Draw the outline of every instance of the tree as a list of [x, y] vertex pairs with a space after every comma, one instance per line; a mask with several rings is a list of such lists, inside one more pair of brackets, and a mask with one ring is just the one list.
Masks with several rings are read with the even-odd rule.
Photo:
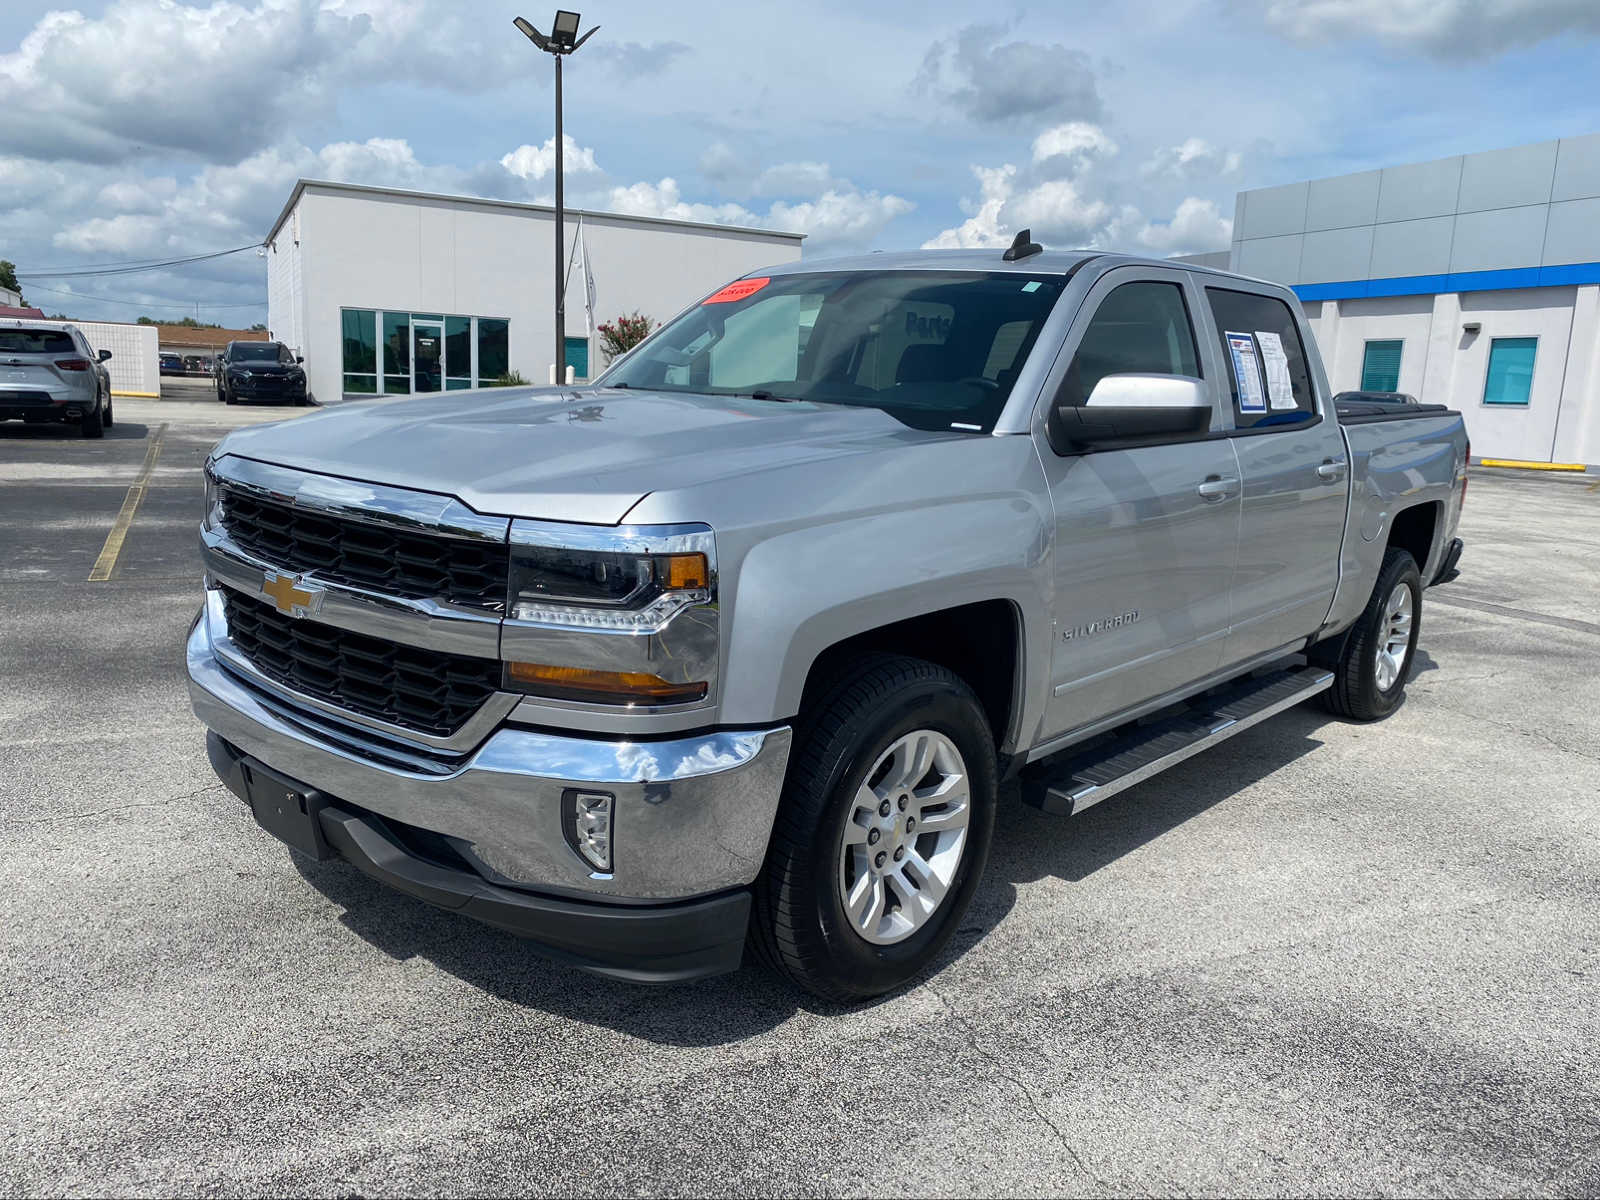
[[[20, 298], [22, 291], [21, 286], [16, 276], [14, 263], [9, 260], [0, 259], [0, 287], [16, 292]], [[25, 300], [19, 302], [25, 304]]]
[[258, 322], [253, 324], [248, 329], [253, 332], [267, 332], [268, 328], [266, 324]]
[[618, 317], [613, 321], [599, 325], [600, 347], [608, 363], [643, 341], [655, 327], [655, 320], [636, 311]]

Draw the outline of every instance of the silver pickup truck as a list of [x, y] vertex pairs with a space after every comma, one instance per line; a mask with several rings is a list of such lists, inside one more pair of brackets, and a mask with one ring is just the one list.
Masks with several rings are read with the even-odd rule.
[[892, 254], [792, 264], [737, 281], [695, 304], [585, 388], [497, 390], [352, 404], [227, 436], [206, 464], [205, 605], [186, 646], [190, 689], [214, 768], [266, 829], [305, 855], [339, 858], [413, 896], [526, 936], [550, 956], [617, 978], [665, 983], [736, 969], [746, 947], [802, 987], [838, 1000], [900, 987], [933, 961], [962, 918], [988, 857], [1002, 784], [1051, 813], [1077, 812], [1313, 695], [1347, 719], [1383, 718], [1402, 700], [1426, 588], [1454, 573], [1469, 451], [1461, 417], [1435, 405], [1366, 403], [1336, 412], [1313, 339], [1290, 291], [1222, 272], [1107, 253], [1042, 251], [1023, 236], [1011, 250]]

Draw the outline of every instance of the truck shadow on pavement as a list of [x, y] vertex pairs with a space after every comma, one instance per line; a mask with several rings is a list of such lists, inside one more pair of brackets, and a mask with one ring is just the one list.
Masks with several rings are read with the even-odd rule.
[[[654, 988], [618, 983], [542, 958], [520, 939], [388, 889], [341, 861], [319, 863], [293, 854], [294, 867], [314, 889], [343, 910], [340, 922], [370, 945], [398, 960], [420, 957], [470, 985], [510, 1003], [630, 1034], [657, 1044], [697, 1047], [729, 1044], [769, 1031], [801, 1011], [828, 1018], [850, 1010], [803, 994], [748, 959], [740, 972], [687, 985]], [[1334, 718], [1307, 705], [1278, 716], [1216, 755], [1201, 755], [1075, 818], [1050, 817], [1020, 803], [1015, 785], [1002, 790], [994, 847], [975, 901], [934, 975], [989, 934], [1015, 906], [1018, 886], [1050, 875], [1078, 883], [1129, 853], [1152, 842], [1322, 745], [1312, 734]], [[865, 1006], [896, 1002], [894, 994]]]

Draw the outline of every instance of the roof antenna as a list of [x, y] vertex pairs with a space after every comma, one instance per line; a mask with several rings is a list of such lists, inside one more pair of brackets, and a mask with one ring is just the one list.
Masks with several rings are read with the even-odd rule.
[[1031, 229], [1023, 229], [1016, 236], [1012, 244], [1003, 255], [1003, 260], [1008, 262], [1015, 261], [1042, 252], [1043, 248], [1040, 244], [1031, 241]]

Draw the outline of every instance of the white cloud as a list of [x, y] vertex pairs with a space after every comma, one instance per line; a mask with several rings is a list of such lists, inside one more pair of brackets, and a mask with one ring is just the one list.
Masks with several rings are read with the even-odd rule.
[[[519, 179], [541, 180], [548, 174], [553, 174], [555, 166], [555, 140], [553, 135], [540, 147], [524, 144], [500, 158], [500, 165]], [[572, 174], [595, 174], [601, 171], [592, 148], [581, 147], [570, 134], [563, 134], [563, 171]]]
[[763, 214], [733, 202], [714, 203], [685, 201], [679, 183], [669, 176], [653, 184], [647, 181], [611, 188], [603, 207], [628, 214], [779, 229], [808, 235], [808, 250], [846, 247], [872, 240], [895, 217], [911, 212], [913, 203], [899, 196], [854, 190], [827, 190], [814, 199], [796, 202], [774, 201]]
[[1150, 176], [1164, 175], [1187, 180], [1214, 178], [1221, 175], [1237, 173], [1243, 159], [1239, 151], [1225, 151], [1200, 137], [1190, 137], [1178, 145], [1159, 148], [1141, 167], [1141, 171]]
[[[1232, 223], [1222, 217], [1214, 200], [1190, 195], [1182, 200], [1169, 220], [1149, 220], [1142, 205], [1117, 199], [1133, 182], [1119, 175], [1119, 147], [1098, 125], [1074, 121], [1046, 129], [1033, 140], [1031, 165], [972, 166], [980, 187], [979, 199], [966, 205], [971, 215], [959, 225], [945, 230], [924, 243], [925, 248], [989, 248], [1009, 245], [1019, 231], [1029, 229], [1037, 240], [1056, 247], [1134, 248], [1162, 254], [1227, 248]], [[1190, 159], [1216, 155], [1200, 138], [1185, 141]]]
[[1002, 214], [1013, 190], [1017, 169], [1013, 164], [993, 168], [977, 166], [971, 168], [980, 185], [980, 199], [972, 216], [958, 226], [944, 231], [922, 244], [924, 249], [946, 249], [985, 248], [1010, 245], [1013, 236], [1005, 231]]
[[1032, 159], [1035, 164], [1050, 163], [1054, 160], [1061, 160], [1060, 166], [1072, 171], [1080, 170], [1096, 159], [1112, 157], [1119, 153], [1117, 144], [1098, 126], [1085, 122], [1070, 122], [1046, 130], [1035, 138], [1032, 147]]
[[1072, 245], [1089, 244], [1112, 216], [1112, 207], [1102, 200], [1087, 198], [1071, 180], [1058, 179], [1045, 181], [1015, 197], [1008, 208], [1009, 219], [1017, 226], [1030, 229], [1037, 236]]
[[1231, 240], [1232, 220], [1222, 216], [1215, 202], [1191, 196], [1180, 202], [1171, 220], [1163, 223], [1149, 222], [1135, 235], [1139, 244], [1160, 254], [1199, 253], [1227, 249]]
[[1491, 56], [1515, 47], [1532, 45], [1562, 35], [1600, 37], [1600, 4], [1593, 0], [1235, 0], [1235, 7], [1244, 11], [1247, 20], [1258, 17], [1271, 29], [1291, 39], [1313, 45], [1334, 38], [1370, 38], [1397, 50], [1416, 51], [1443, 58]]

